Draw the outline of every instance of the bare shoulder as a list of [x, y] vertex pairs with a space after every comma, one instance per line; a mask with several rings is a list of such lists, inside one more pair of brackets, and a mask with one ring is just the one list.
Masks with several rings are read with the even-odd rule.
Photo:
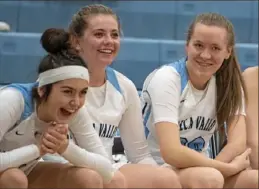
[[244, 69], [243, 76], [246, 80], [246, 78], [251, 78], [258, 77], [258, 66], [254, 66], [256, 67], [250, 67], [245, 70]]

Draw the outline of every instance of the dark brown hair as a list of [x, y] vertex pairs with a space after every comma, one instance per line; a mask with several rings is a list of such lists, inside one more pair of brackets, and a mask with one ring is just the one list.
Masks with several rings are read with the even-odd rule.
[[[43, 48], [47, 51], [48, 55], [44, 56], [39, 65], [38, 70], [38, 74], [39, 74], [48, 70], [53, 69], [64, 66], [75, 65], [86, 67], [86, 65], [82, 59], [78, 56], [71, 46], [69, 42], [70, 36], [70, 34], [64, 30], [62, 29], [50, 28], [43, 32], [40, 40]], [[41, 99], [37, 91], [37, 87], [33, 88], [32, 93], [33, 99], [35, 99], [39, 104], [42, 100], [46, 101], [50, 93], [52, 88], [52, 84], [49, 84], [45, 86], [45, 91], [44, 95]]]
[[233, 119], [236, 113], [242, 110], [243, 98], [247, 101], [247, 95], [242, 76], [241, 71], [236, 54], [235, 47], [235, 39], [234, 28], [232, 24], [228, 19], [221, 15], [216, 13], [204, 13], [197, 16], [191, 24], [188, 30], [187, 37], [187, 45], [189, 42], [193, 34], [196, 24], [199, 23], [209, 26], [215, 26], [226, 29], [227, 34], [228, 48], [231, 47], [232, 51], [229, 59], [225, 60], [222, 65], [216, 73], [217, 97], [217, 102], [216, 107], [218, 126], [220, 138], [220, 148], [222, 148], [224, 143], [226, 142], [226, 138], [225, 134], [224, 125], [225, 122], [229, 124], [234, 121]]
[[83, 36], [84, 31], [87, 29], [88, 25], [88, 21], [89, 17], [102, 14], [106, 15], [110, 15], [114, 17], [117, 21], [118, 25], [118, 28], [120, 35], [122, 34], [120, 21], [118, 16], [114, 13], [112, 9], [104, 5], [98, 4], [92, 4], [94, 5], [89, 5], [81, 8], [75, 15], [73, 15], [71, 22], [69, 26], [69, 33], [70, 33], [75, 36], [79, 37]]

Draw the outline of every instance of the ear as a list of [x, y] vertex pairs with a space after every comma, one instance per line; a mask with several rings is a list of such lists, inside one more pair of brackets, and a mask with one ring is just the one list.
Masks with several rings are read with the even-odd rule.
[[77, 37], [73, 35], [71, 35], [70, 40], [72, 45], [75, 49], [75, 50], [79, 52], [81, 49], [79, 42], [78, 37]]
[[41, 98], [42, 98], [46, 90], [45, 86], [39, 88], [38, 86], [37, 90], [38, 94], [40, 97]]
[[188, 53], [187, 54], [188, 51], [188, 43], [186, 43], [185, 46], [185, 50], [186, 56]]
[[232, 47], [228, 47], [227, 50], [226, 54], [225, 59], [229, 59], [229, 58], [232, 53], [233, 48]]

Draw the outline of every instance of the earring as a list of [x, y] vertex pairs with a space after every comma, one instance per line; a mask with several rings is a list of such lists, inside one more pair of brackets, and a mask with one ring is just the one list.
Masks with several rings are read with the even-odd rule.
[[77, 52], [78, 51], [80, 50], [80, 46], [78, 44], [76, 47]]

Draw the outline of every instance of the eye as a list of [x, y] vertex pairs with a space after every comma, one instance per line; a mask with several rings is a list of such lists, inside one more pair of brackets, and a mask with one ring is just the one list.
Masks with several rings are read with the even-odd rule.
[[212, 50], [214, 51], [218, 51], [222, 50], [218, 47], [214, 46], [213, 48], [212, 46]]
[[197, 43], [193, 45], [198, 48], [202, 48], [203, 46], [201, 44]]
[[64, 90], [63, 93], [71, 95], [69, 94], [72, 94], [72, 90]]
[[81, 91], [81, 94], [85, 95], [86, 94], [87, 94], [88, 89], [84, 89], [86, 90]]
[[98, 32], [93, 35], [96, 36], [98, 38], [104, 37], [102, 36], [105, 35], [101, 32]]
[[119, 36], [120, 35], [116, 32], [114, 33], [112, 33], [112, 38], [113, 38], [117, 39]]

